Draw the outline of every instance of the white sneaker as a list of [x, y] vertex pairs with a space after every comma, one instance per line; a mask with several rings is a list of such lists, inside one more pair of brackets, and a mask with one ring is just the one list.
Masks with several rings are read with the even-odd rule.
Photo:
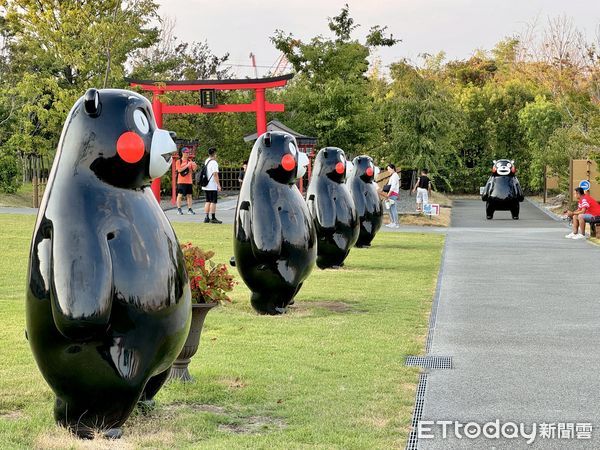
[[395, 227], [393, 223], [389, 223], [389, 224], [384, 225], [389, 228], [393, 228]]
[[565, 234], [565, 238], [570, 239], [575, 238], [573, 237], [577, 235], [572, 232], [570, 233], [566, 235]]
[[581, 234], [577, 234], [571, 239], [577, 240], [586, 239], [585, 235]]

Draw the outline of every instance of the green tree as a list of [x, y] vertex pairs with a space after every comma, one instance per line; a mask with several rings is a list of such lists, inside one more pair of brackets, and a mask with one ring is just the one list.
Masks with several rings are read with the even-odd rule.
[[271, 39], [277, 49], [284, 53], [298, 74], [282, 95], [286, 105], [286, 113], [281, 115], [282, 120], [290, 126], [305, 134], [317, 136], [320, 146], [332, 145], [340, 147], [352, 156], [374, 147], [378, 124], [374, 110], [367, 77], [369, 66], [368, 58], [373, 47], [394, 45], [398, 40], [385, 35], [386, 27], [372, 26], [364, 44], [352, 38], [352, 33], [359, 25], [351, 18], [348, 5], [344, 6], [338, 16], [328, 19], [329, 28], [334, 34], [333, 38], [316, 36], [306, 43], [278, 29]]
[[[569, 165], [569, 160], [563, 158], [557, 159], [555, 154], [549, 150], [555, 150], [556, 146], [549, 147], [549, 141], [557, 128], [561, 127], [563, 120], [558, 106], [543, 96], [538, 95], [533, 102], [528, 102], [518, 113], [519, 123], [523, 131], [525, 141], [530, 151], [531, 155], [530, 171], [531, 175], [529, 184], [530, 188], [537, 190], [542, 189], [544, 182], [543, 178], [546, 166], [554, 173]], [[568, 158], [568, 153], [562, 150], [561, 154]]]
[[0, 8], [5, 11], [0, 26], [5, 55], [4, 74], [4, 83], [0, 83], [0, 114], [10, 105], [10, 120], [0, 118], [0, 144], [4, 155], [53, 155], [57, 144], [64, 119], [75, 100], [89, 87], [124, 87], [125, 63], [134, 50], [152, 45], [157, 38], [157, 29], [150, 24], [157, 20], [158, 5], [153, 0], [92, 0], [84, 2], [75, 0], [0, 0]]
[[389, 138], [388, 144], [378, 150], [380, 158], [388, 162], [399, 162], [404, 168], [429, 169], [437, 184], [438, 189], [452, 189], [452, 178], [462, 167], [462, 162], [458, 156], [461, 139], [462, 120], [456, 103], [451, 93], [441, 84], [432, 79], [424, 77], [421, 70], [405, 62], [393, 64], [391, 70], [392, 82], [387, 96], [385, 122]]

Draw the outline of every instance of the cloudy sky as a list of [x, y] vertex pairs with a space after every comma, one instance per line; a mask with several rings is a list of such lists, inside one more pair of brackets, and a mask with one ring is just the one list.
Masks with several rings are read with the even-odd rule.
[[214, 53], [221, 55], [228, 52], [236, 74], [241, 77], [252, 76], [254, 70], [245, 66], [250, 64], [249, 53], [255, 53], [259, 76], [263, 76], [278, 58], [279, 54], [268, 39], [279, 28], [305, 41], [318, 34], [329, 35], [326, 18], [337, 15], [345, 3], [349, 3], [351, 15], [360, 26], [356, 33], [356, 37], [363, 37], [372, 25], [387, 25], [390, 32], [403, 41], [392, 48], [379, 50], [379, 55], [385, 65], [406, 57], [416, 62], [420, 53], [436, 53], [443, 49], [450, 58], [468, 58], [476, 48], [490, 49], [502, 38], [520, 33], [531, 23], [537, 22], [540, 29], [547, 23], [548, 18], [566, 14], [591, 40], [600, 25], [600, 0], [301, 0], [159, 0], [161, 15], [176, 18], [177, 36], [186, 41], [207, 41]]

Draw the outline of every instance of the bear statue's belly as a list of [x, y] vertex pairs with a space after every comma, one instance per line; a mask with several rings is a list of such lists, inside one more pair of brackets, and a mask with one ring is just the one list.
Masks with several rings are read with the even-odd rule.
[[498, 177], [495, 181], [494, 186], [490, 195], [490, 199], [497, 202], [512, 201], [516, 199], [513, 184], [511, 179], [504, 177]]

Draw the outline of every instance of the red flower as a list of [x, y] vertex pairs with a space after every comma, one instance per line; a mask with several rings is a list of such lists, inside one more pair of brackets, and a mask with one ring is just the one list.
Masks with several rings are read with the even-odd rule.
[[214, 252], [210, 251], [206, 252], [190, 243], [186, 243], [181, 245], [187, 273], [188, 273], [190, 288], [192, 292], [192, 297], [195, 302], [204, 303], [230, 301], [226, 293], [231, 291], [236, 284], [232, 275], [228, 273], [227, 266], [221, 263], [216, 264], [210, 259], [214, 256]]

